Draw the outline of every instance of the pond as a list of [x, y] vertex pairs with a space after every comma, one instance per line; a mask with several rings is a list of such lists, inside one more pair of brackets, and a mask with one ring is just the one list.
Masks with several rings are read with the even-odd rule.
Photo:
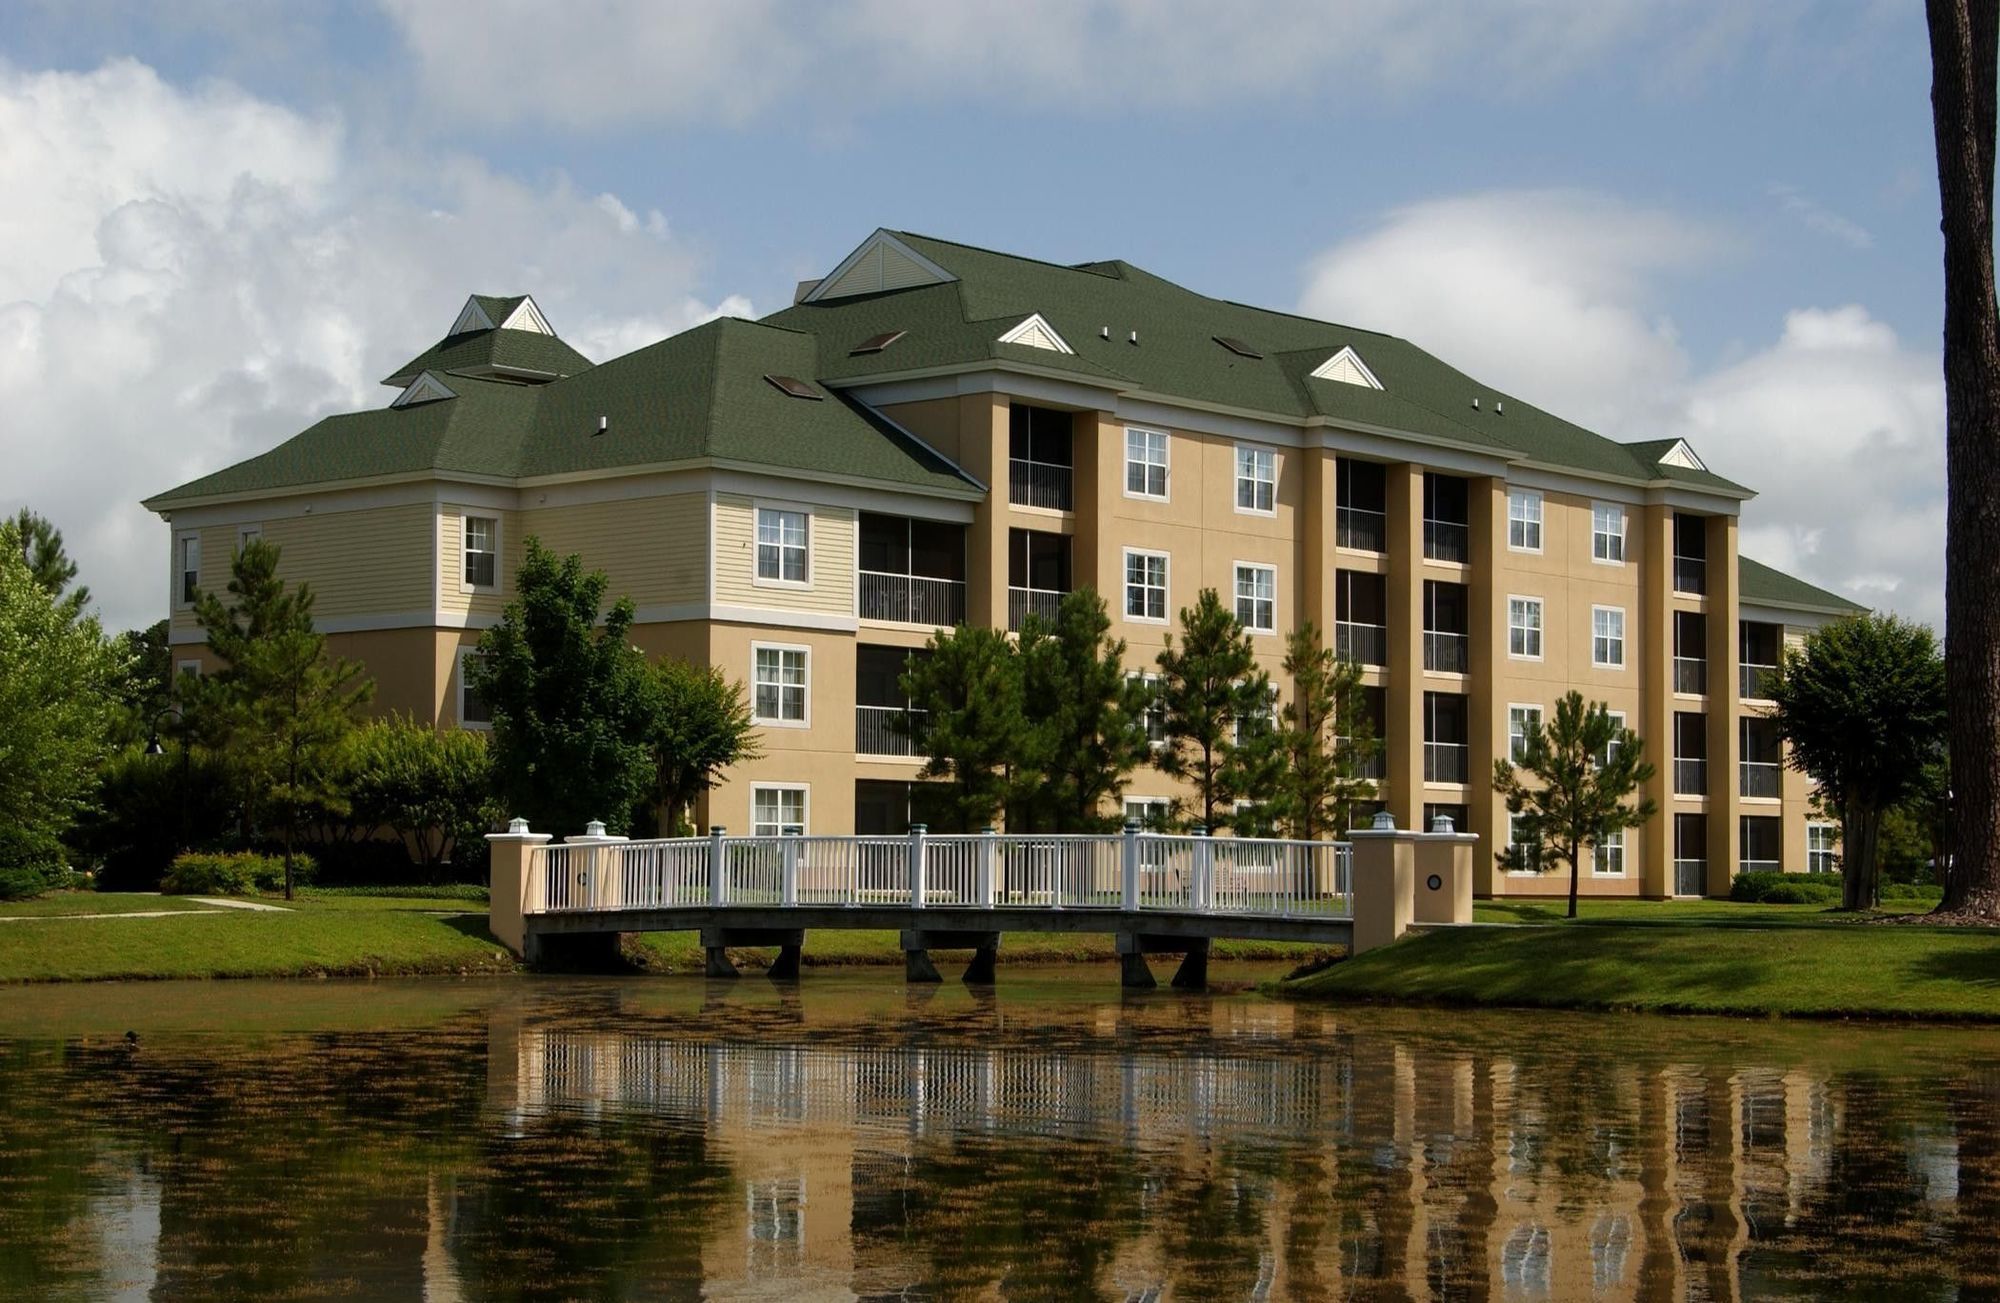
[[175, 984], [7, 989], [0, 1009], [0, 1297], [43, 1299], [1175, 1298], [1971, 1298], [2000, 1291], [2000, 1034], [1983, 1030], [1341, 1008], [1275, 1002], [1249, 992], [1121, 994], [1108, 966], [1004, 972], [998, 989], [907, 988], [887, 971], [810, 971], [797, 986], [687, 979]]

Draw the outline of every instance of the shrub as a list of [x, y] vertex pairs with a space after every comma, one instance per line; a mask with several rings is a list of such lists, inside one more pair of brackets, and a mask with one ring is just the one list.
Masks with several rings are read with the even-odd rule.
[[158, 756], [148, 756], [136, 746], [113, 756], [99, 775], [94, 804], [71, 831], [67, 840], [79, 863], [97, 868], [100, 890], [155, 890], [177, 852], [223, 850], [235, 831], [236, 815], [228, 767], [223, 757], [200, 747], [184, 754], [178, 747]]
[[67, 884], [70, 875], [60, 844], [39, 830], [9, 826], [0, 828], [0, 900], [29, 898]]
[[1841, 899], [1840, 879], [1831, 875], [1770, 872], [1748, 872], [1737, 875], [1732, 884], [1731, 899], [1737, 902], [1779, 904], [1831, 904]]
[[[396, 716], [366, 724], [350, 738], [342, 758], [340, 783], [351, 806], [353, 822], [360, 827], [393, 830], [434, 881], [462, 851], [485, 848], [481, 836], [498, 811], [492, 797], [492, 768], [485, 739], [478, 734], [455, 730], [441, 732], [406, 717]], [[410, 878], [406, 854], [404, 869], [391, 880]]]
[[[250, 852], [192, 853], [177, 855], [161, 882], [161, 890], [167, 894], [190, 895], [243, 895], [258, 891], [282, 890], [284, 879], [284, 857]], [[317, 867], [309, 855], [294, 855], [293, 872], [295, 884], [311, 882]]]

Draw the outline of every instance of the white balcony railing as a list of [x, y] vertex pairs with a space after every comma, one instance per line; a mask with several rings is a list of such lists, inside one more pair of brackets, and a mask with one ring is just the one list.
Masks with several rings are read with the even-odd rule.
[[1773, 798], [1781, 797], [1782, 766], [1775, 762], [1740, 761], [1739, 766], [1740, 771], [1739, 794], [1744, 797]]
[[1031, 614], [1051, 623], [1056, 617], [1062, 600], [1067, 594], [1060, 591], [1010, 586], [1008, 626], [1010, 631], [1019, 631], [1024, 625], [1027, 617]]
[[860, 618], [913, 623], [949, 629], [964, 622], [966, 617], [966, 586], [963, 581], [912, 575], [862, 570], [858, 575]]

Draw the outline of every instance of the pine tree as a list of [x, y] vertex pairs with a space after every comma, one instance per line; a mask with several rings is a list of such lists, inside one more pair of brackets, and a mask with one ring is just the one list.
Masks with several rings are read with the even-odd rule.
[[1156, 754], [1155, 763], [1166, 774], [1192, 782], [1197, 792], [1198, 823], [1212, 832], [1236, 821], [1235, 806], [1238, 800], [1268, 799], [1268, 779], [1275, 769], [1274, 752], [1269, 743], [1272, 704], [1269, 675], [1257, 667], [1249, 635], [1212, 589], [1202, 589], [1194, 606], [1179, 611], [1180, 639], [1177, 646], [1171, 633], [1157, 660], [1162, 680], [1159, 691], [1166, 718], [1167, 744]]
[[1306, 841], [1337, 835], [1351, 825], [1355, 805], [1375, 797], [1375, 784], [1361, 774], [1381, 748], [1366, 709], [1359, 665], [1336, 658], [1334, 651], [1323, 644], [1319, 629], [1310, 620], [1289, 636], [1283, 670], [1292, 680], [1292, 698], [1284, 707], [1275, 743], [1281, 760], [1277, 792], [1271, 813], [1288, 837]]
[[325, 638], [312, 625], [313, 594], [306, 584], [290, 589], [277, 576], [280, 548], [252, 539], [233, 557], [228, 604], [212, 591], [197, 592], [194, 613], [225, 667], [201, 687], [199, 700], [212, 728], [226, 738], [226, 752], [241, 781], [246, 804], [253, 812], [274, 815], [281, 826], [285, 861], [285, 898], [293, 899], [295, 843], [301, 820], [313, 809], [339, 813], [344, 802], [336, 779], [339, 749], [354, 726], [354, 712], [372, 697], [373, 685], [358, 663], [326, 655]]
[[72, 617], [79, 614], [89, 601], [89, 589], [83, 586], [69, 587], [79, 571], [77, 565], [66, 553], [62, 534], [49, 520], [24, 506], [13, 519], [0, 521], [0, 546], [21, 556], [36, 583]]
[[1025, 760], [1033, 743], [1023, 709], [1023, 679], [1017, 650], [1004, 633], [983, 626], [965, 625], [934, 635], [926, 644], [929, 656], [910, 660], [900, 683], [912, 710], [903, 727], [921, 730], [919, 741], [927, 757], [919, 776], [949, 783], [942, 802], [954, 831], [971, 832], [997, 823], [1020, 789]]
[[[1514, 819], [1515, 842], [1497, 857], [1513, 869], [1543, 869], [1560, 860], [1570, 866], [1568, 917], [1576, 918], [1581, 858], [1624, 829], [1640, 826], [1657, 811], [1651, 797], [1630, 805], [1627, 799], [1654, 775], [1654, 766], [1643, 761], [1640, 739], [1612, 719], [1604, 702], [1586, 704], [1580, 693], [1572, 690], [1557, 702], [1554, 720], [1548, 725], [1529, 720], [1522, 756], [1515, 762], [1502, 758], [1494, 761], [1493, 787]], [[1538, 781], [1533, 784], [1522, 781], [1523, 773]]]
[[1122, 663], [1127, 644], [1109, 636], [1110, 623], [1104, 601], [1087, 586], [1065, 595], [1051, 623], [1030, 616], [1019, 642], [1026, 708], [1033, 738], [1020, 770], [1039, 774], [1032, 806], [1049, 814], [1049, 822], [1057, 833], [1100, 831], [1118, 824], [1122, 815], [1107, 811], [1121, 796], [1130, 773], [1149, 755], [1144, 712], [1149, 698], [1143, 685], [1127, 677]]

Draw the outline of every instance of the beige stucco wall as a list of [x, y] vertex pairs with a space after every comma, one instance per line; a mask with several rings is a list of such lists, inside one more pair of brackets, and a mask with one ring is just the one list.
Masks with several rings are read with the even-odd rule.
[[732, 769], [727, 782], [710, 795], [701, 816], [704, 824], [716, 823], [746, 834], [751, 830], [751, 788], [760, 783], [801, 784], [808, 788], [807, 827], [809, 834], [852, 833], [854, 813], [855, 742], [855, 640], [852, 634], [717, 622], [708, 627], [709, 659], [745, 681], [746, 694], [752, 694], [752, 647], [759, 644], [806, 648], [808, 655], [807, 721], [803, 726], [766, 724], [757, 729], [762, 756]]

